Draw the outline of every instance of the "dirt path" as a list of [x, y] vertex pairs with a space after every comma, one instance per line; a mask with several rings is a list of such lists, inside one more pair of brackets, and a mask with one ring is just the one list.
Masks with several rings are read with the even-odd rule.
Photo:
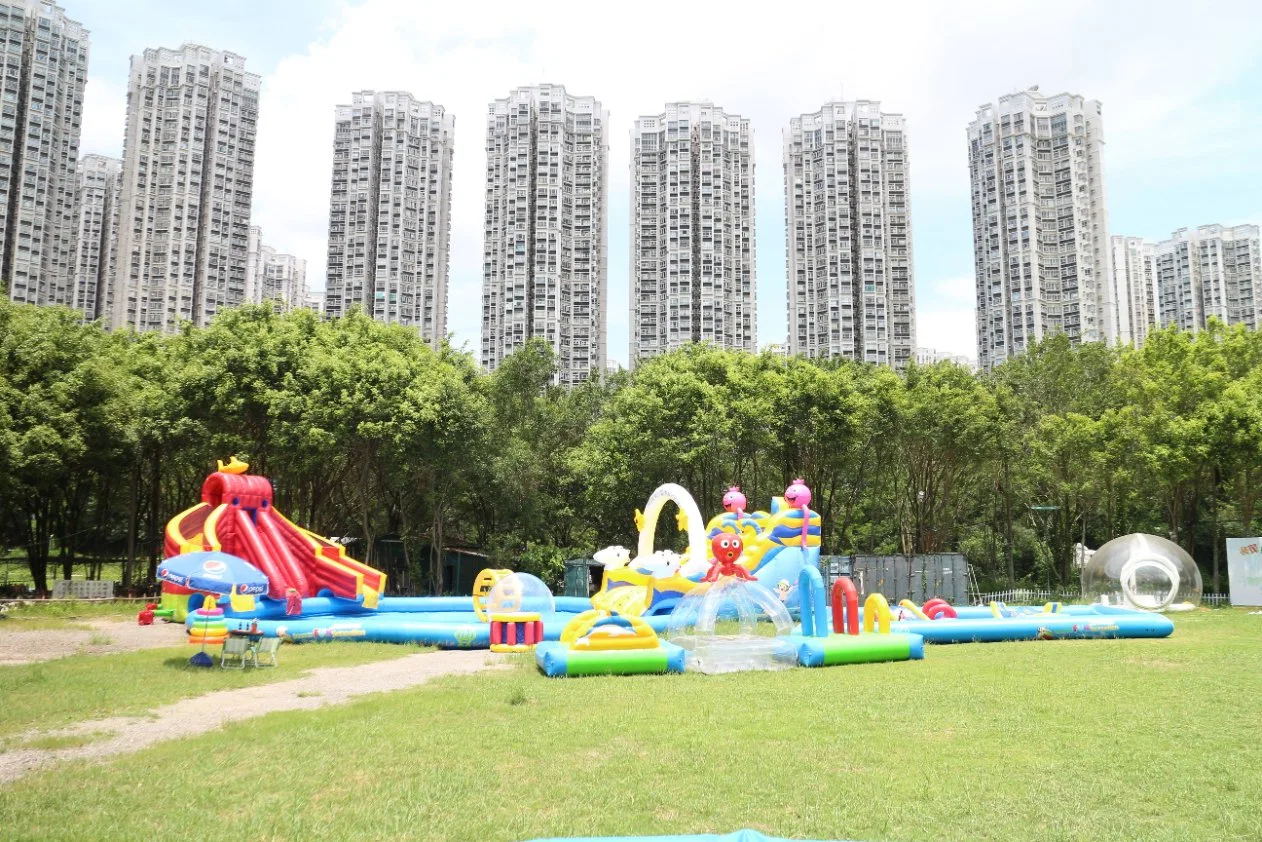
[[308, 710], [339, 703], [360, 695], [410, 688], [438, 677], [470, 673], [508, 666], [502, 658], [483, 651], [453, 651], [417, 654], [398, 659], [347, 667], [315, 669], [300, 679], [215, 692], [156, 708], [147, 717], [128, 717], [81, 722], [70, 728], [24, 736], [73, 736], [105, 733], [109, 736], [82, 746], [54, 750], [20, 749], [0, 753], [0, 784], [11, 782], [44, 765], [63, 760], [108, 758], [116, 755], [140, 751], [160, 741], [190, 736], [213, 730], [231, 722], [252, 718], [276, 711]]
[[111, 654], [150, 648], [178, 645], [186, 640], [183, 624], [156, 623], [151, 626], [140, 626], [132, 619], [85, 619], [80, 621], [70, 621], [87, 628], [79, 629], [9, 630], [18, 623], [14, 621], [0, 621], [0, 667], [49, 660], [77, 654]]

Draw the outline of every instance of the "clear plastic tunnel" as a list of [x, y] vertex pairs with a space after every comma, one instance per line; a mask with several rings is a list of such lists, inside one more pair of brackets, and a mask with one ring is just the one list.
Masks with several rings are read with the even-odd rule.
[[1202, 578], [1195, 562], [1189, 554], [1174, 542], [1158, 536], [1136, 533], [1112, 539], [1097, 550], [1084, 567], [1081, 576], [1083, 595], [1089, 601], [1147, 611], [1168, 611], [1189, 610], [1200, 605], [1202, 594]]
[[703, 584], [686, 594], [675, 607], [668, 620], [667, 639], [686, 650], [688, 668], [709, 674], [751, 670], [775, 670], [795, 666], [796, 652], [789, 638], [793, 624], [787, 609], [777, 596], [758, 583], [733, 577], [724, 577], [711, 584]]

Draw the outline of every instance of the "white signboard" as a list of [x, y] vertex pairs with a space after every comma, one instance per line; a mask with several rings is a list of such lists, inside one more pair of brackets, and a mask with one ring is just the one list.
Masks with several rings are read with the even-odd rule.
[[1262, 538], [1226, 539], [1231, 603], [1236, 606], [1262, 606]]

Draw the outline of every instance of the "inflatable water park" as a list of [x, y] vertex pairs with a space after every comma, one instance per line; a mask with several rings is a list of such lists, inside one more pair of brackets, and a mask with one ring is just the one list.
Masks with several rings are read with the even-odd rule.
[[[1088, 569], [1098, 602], [1089, 605], [953, 606], [940, 599], [891, 606], [880, 592], [861, 597], [852, 579], [839, 576], [827, 589], [819, 567], [823, 523], [806, 482], [795, 480], [763, 510], [752, 511], [738, 486], [724, 493], [721, 511], [706, 521], [690, 493], [678, 484], [663, 484], [633, 516], [638, 538], [635, 554], [620, 545], [593, 554], [604, 570], [600, 589], [589, 598], [555, 596], [543, 581], [527, 573], [501, 569], [481, 570], [468, 597], [391, 597], [384, 573], [349, 557], [342, 545], [295, 524], [275, 509], [271, 482], [234, 458], [206, 477], [199, 502], [171, 519], [166, 528], [161, 601], [148, 616], [186, 624], [191, 644], [218, 645], [233, 631], [294, 643], [351, 640], [431, 645], [442, 648], [531, 653], [545, 676], [717, 673], [924, 659], [926, 644], [1034, 640], [1166, 637], [1174, 624], [1154, 608], [1199, 604], [1200, 574], [1178, 546], [1153, 536], [1126, 536], [1100, 549]], [[676, 506], [676, 525], [688, 538], [683, 553], [654, 548], [656, 526], [668, 503]], [[1153, 575], [1164, 577], [1154, 596]]]

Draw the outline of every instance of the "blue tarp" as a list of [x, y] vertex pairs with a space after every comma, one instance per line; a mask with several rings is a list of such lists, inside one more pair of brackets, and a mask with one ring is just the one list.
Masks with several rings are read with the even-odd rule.
[[[566, 839], [556, 838], [531, 840], [531, 842], [826, 842], [822, 840], [787, 840], [765, 836], [753, 830], [742, 830], [724, 836], [712, 835], [695, 835], [677, 836], [576, 838]], [[845, 842], [842, 840], [832, 840], [832, 842]]]

